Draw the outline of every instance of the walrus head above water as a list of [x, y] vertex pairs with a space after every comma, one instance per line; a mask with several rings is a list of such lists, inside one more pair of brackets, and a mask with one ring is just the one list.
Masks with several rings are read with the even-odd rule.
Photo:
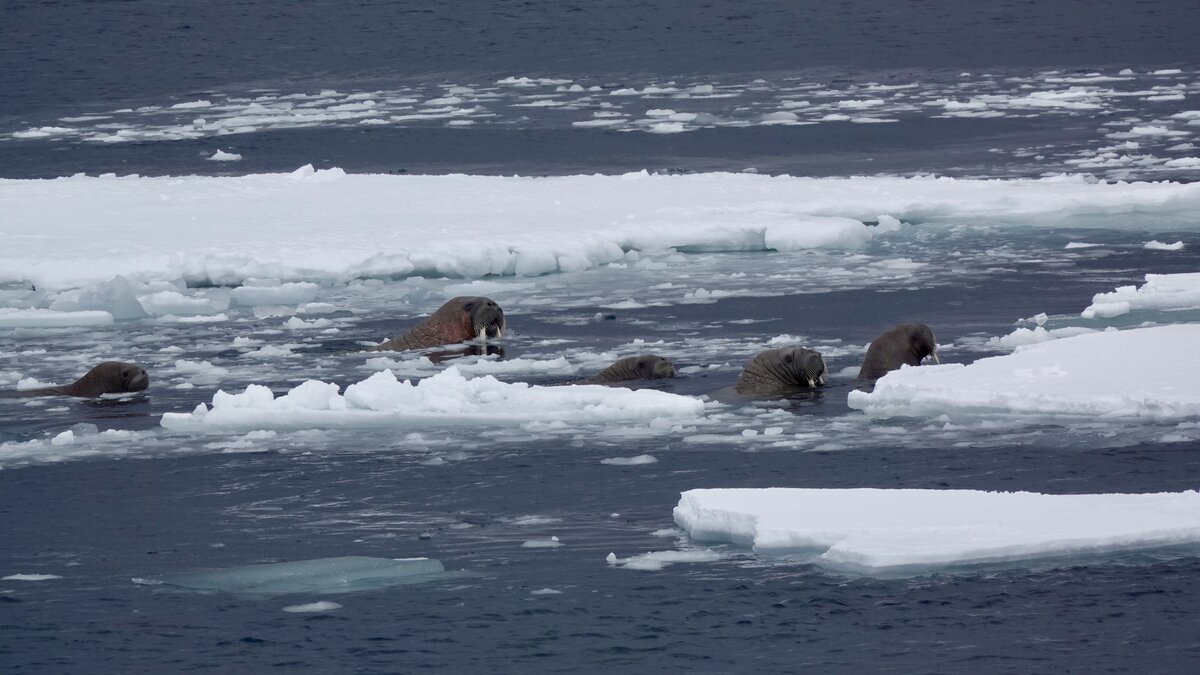
[[928, 325], [921, 323], [904, 323], [880, 335], [870, 344], [858, 376], [859, 380], [875, 380], [890, 371], [898, 369], [903, 365], [918, 366], [927, 356], [935, 364], [941, 363], [936, 351], [937, 345], [933, 331]]
[[447, 344], [459, 343], [478, 338], [482, 341], [502, 337], [506, 326], [503, 310], [491, 299], [480, 296], [464, 296], [451, 299], [418, 325], [401, 335], [369, 349], [373, 351], [398, 351], [422, 349]]
[[123, 362], [111, 361], [100, 363], [72, 384], [58, 387], [51, 387], [20, 392], [20, 396], [53, 396], [58, 395], [95, 398], [103, 394], [112, 394], [131, 393], [146, 390], [149, 385], [149, 378], [145, 370], [136, 364]]
[[676, 370], [670, 361], [660, 356], [653, 354], [643, 354], [636, 356], [626, 357], [618, 360], [586, 381], [589, 384], [606, 384], [624, 381], [639, 380], [650, 380], [672, 378], [676, 376]]
[[826, 383], [826, 368], [821, 354], [811, 349], [796, 345], [787, 347], [767, 350], [757, 354], [744, 369], [734, 387], [738, 393], [753, 395], [770, 395], [784, 393], [791, 391], [821, 386]]

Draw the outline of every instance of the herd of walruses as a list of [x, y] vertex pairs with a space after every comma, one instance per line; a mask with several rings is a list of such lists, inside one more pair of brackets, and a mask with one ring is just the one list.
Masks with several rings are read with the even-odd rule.
[[[476, 340], [502, 337], [506, 326], [504, 312], [495, 301], [481, 296], [453, 297], [426, 319], [399, 336], [373, 347], [370, 351], [396, 351], [419, 350]], [[752, 397], [775, 398], [820, 387], [828, 382], [825, 364], [820, 352], [798, 345], [760, 351], [745, 367], [733, 389], [739, 394]], [[906, 365], [917, 366], [927, 357], [938, 364], [935, 336], [929, 326], [919, 323], [904, 323], [881, 334], [870, 343], [858, 376], [861, 381], [872, 382], [890, 371]], [[146, 390], [150, 379], [144, 369], [132, 363], [109, 361], [98, 365], [72, 384], [14, 392], [14, 396], [70, 396], [94, 398], [104, 394], [122, 394]], [[586, 384], [609, 384], [676, 377], [676, 370], [670, 360], [654, 354], [642, 354], [621, 359], [582, 382]]]

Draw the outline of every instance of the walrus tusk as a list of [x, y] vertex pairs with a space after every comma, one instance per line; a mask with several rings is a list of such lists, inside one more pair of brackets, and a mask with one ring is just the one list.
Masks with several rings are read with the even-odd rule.
[[936, 350], [931, 352], [930, 356], [932, 360], [935, 365], [940, 365], [940, 360], [936, 351]]
[[478, 340], [482, 343], [487, 344], [487, 338], [486, 327], [481, 327], [478, 336]]

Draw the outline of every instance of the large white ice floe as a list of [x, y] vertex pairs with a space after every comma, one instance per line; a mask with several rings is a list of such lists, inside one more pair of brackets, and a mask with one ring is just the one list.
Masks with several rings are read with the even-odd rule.
[[1200, 308], [1200, 273], [1182, 273], [1178, 274], [1146, 274], [1145, 283], [1139, 287], [1131, 285], [1117, 287], [1114, 291], [1095, 294], [1091, 303], [1080, 315], [1086, 319], [1115, 317], [1137, 310], [1155, 310], [1170, 311]]
[[424, 582], [444, 577], [446, 573], [443, 564], [439, 560], [424, 558], [394, 559], [357, 556], [345, 556], [279, 563], [260, 564], [193, 572], [156, 578], [134, 578], [134, 583], [203, 592], [225, 592], [256, 595], [279, 595], [299, 593], [327, 594], [379, 589], [397, 585]]
[[1050, 495], [1024, 492], [990, 492], [967, 490], [766, 488], [762, 489], [696, 489], [683, 492], [673, 513], [675, 522], [696, 542], [728, 543], [753, 548], [757, 553], [802, 555], [829, 569], [867, 574], [923, 572], [953, 566], [1059, 558], [1200, 544], [1200, 493]]
[[[621, 260], [627, 250], [789, 250], [813, 248], [853, 249], [908, 222], [995, 225], [1150, 227], [1193, 227], [1200, 204], [1200, 183], [1100, 183], [1079, 177], [1003, 180], [879, 177], [821, 178], [732, 174], [529, 177], [348, 175], [338, 169], [319, 171], [307, 167], [291, 174], [259, 174], [236, 177], [74, 177], [51, 180], [0, 180], [0, 203], [5, 204], [4, 246], [0, 253], [0, 283], [32, 284], [51, 291], [80, 288], [123, 276], [134, 282], [184, 281], [194, 285], [237, 285], [259, 277], [285, 282], [337, 282], [358, 277], [439, 276], [478, 278], [490, 275], [532, 276], [557, 271], [576, 271]], [[304, 301], [307, 286], [240, 291], [233, 299], [248, 304]]]
[[506, 383], [489, 376], [467, 379], [454, 366], [421, 381], [400, 380], [388, 369], [348, 386], [342, 395], [337, 384], [310, 380], [277, 397], [263, 385], [249, 385], [242, 394], [215, 393], [210, 407], [201, 404], [191, 413], [165, 413], [160, 423], [168, 429], [184, 431], [371, 427], [431, 423], [440, 425], [521, 424], [534, 421], [574, 423], [651, 422], [662, 419], [694, 419], [704, 414], [705, 404], [701, 399], [652, 390], [633, 390], [595, 385], [536, 386], [521, 382]]
[[1200, 324], [1181, 324], [1119, 331], [1110, 330], [1020, 346], [1013, 354], [982, 359], [968, 365], [954, 364], [901, 368], [878, 379], [873, 392], [855, 391], [848, 396], [848, 405], [875, 417], [913, 416], [1024, 416], [1037, 419], [1053, 416], [1123, 419], [1178, 420], [1200, 417], [1200, 389], [1194, 385], [1200, 378]]

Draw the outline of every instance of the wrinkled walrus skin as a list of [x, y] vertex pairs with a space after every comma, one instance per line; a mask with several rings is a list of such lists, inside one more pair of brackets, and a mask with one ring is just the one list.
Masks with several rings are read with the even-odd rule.
[[478, 296], [462, 296], [449, 300], [430, 316], [419, 324], [402, 335], [369, 349], [368, 351], [399, 351], [424, 349], [437, 346], [464, 342], [478, 338], [484, 340], [495, 337], [502, 337], [505, 327], [504, 313], [500, 306], [489, 298]]
[[101, 363], [70, 385], [43, 388], [17, 392], [18, 397], [53, 396], [69, 396], [89, 398], [96, 398], [103, 394], [131, 393], [145, 390], [149, 385], [149, 378], [145, 370], [133, 363], [111, 361]]
[[585, 381], [586, 384], [608, 384], [634, 380], [651, 380], [671, 378], [676, 377], [676, 370], [670, 361], [660, 356], [653, 354], [644, 354], [620, 359]]
[[940, 363], [936, 350], [936, 340], [932, 329], [927, 325], [920, 323], [905, 323], [897, 326], [879, 336], [870, 344], [858, 376], [859, 380], [875, 380], [890, 371], [898, 369], [903, 365], [918, 366], [924, 358], [930, 357], [934, 364]]
[[811, 349], [796, 345], [761, 352], [745, 367], [734, 388], [739, 394], [755, 396], [777, 396], [824, 385], [826, 381], [826, 368], [821, 354]]

